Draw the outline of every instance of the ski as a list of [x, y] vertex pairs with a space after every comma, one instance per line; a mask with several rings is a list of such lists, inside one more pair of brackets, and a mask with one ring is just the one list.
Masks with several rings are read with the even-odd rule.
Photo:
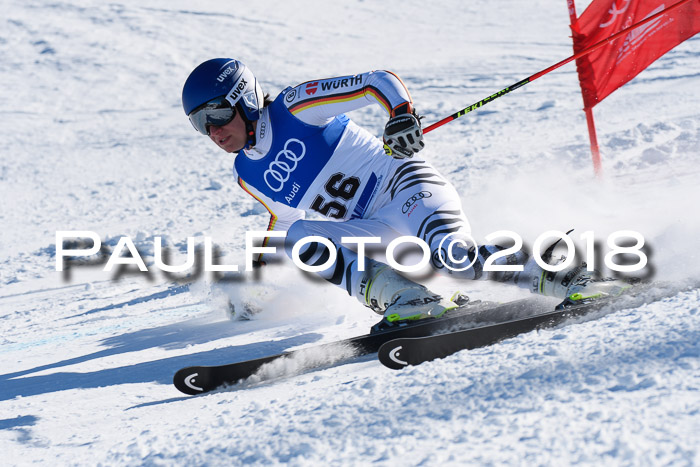
[[500, 318], [526, 315], [542, 309], [542, 297], [533, 297], [499, 305], [487, 302], [471, 302], [449, 312], [442, 318], [403, 323], [382, 329], [374, 329], [371, 333], [339, 341], [281, 353], [250, 360], [215, 366], [192, 366], [178, 370], [174, 375], [173, 382], [176, 388], [185, 394], [194, 395], [205, 393], [226, 385], [233, 385], [253, 377], [258, 381], [285, 376], [284, 365], [292, 368], [294, 374], [311, 369], [350, 361], [358, 357], [377, 352], [382, 344], [398, 338], [426, 336], [440, 332], [447, 332], [474, 326], [475, 322]]
[[502, 340], [535, 330], [555, 326], [572, 317], [581, 316], [597, 311], [615, 310], [640, 305], [645, 302], [658, 300], [676, 293], [678, 289], [664, 285], [657, 285], [636, 286], [618, 297], [596, 300], [585, 303], [566, 306], [532, 314], [509, 318], [505, 316], [497, 322], [480, 322], [471, 328], [433, 334], [428, 336], [399, 337], [382, 344], [378, 351], [378, 358], [383, 365], [392, 369], [401, 369], [407, 366], [419, 364], [448, 356], [462, 350], [469, 350], [494, 344]]
[[450, 355], [455, 352], [490, 345], [507, 338], [540, 328], [554, 326], [571, 317], [583, 315], [612, 306], [616, 309], [640, 305], [646, 301], [654, 301], [680, 291], [673, 286], [657, 284], [653, 286], [633, 287], [633, 291], [613, 299], [600, 300], [555, 310], [558, 300], [539, 296], [498, 304], [490, 302], [471, 302], [447, 313], [444, 317], [401, 323], [393, 325], [375, 326], [369, 334], [333, 342], [280, 353], [250, 360], [211, 366], [192, 366], [178, 370], [173, 377], [174, 386], [184, 394], [195, 395], [202, 394], [224, 386], [230, 386], [246, 381], [256, 382], [285, 377], [310, 370], [348, 362], [367, 354], [376, 353], [382, 363], [390, 368], [397, 369]]

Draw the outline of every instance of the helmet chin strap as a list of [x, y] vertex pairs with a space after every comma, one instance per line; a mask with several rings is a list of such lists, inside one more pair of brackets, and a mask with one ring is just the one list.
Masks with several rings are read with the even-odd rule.
[[247, 141], [246, 146], [244, 146], [244, 149], [249, 149], [254, 146], [255, 146], [256, 142], [255, 128], [251, 122], [244, 118], [246, 127]]
[[249, 149], [256, 145], [256, 139], [255, 128], [253, 124], [247, 117], [239, 102], [236, 105], [238, 115], [244, 120], [247, 139], [246, 145], [241, 149]]

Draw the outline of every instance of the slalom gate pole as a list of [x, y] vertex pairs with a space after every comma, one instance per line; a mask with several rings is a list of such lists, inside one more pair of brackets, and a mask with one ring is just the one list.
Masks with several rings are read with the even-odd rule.
[[423, 133], [427, 133], [447, 123], [465, 115], [502, 96], [531, 82], [552, 71], [570, 62], [586, 55], [602, 47], [628, 33], [632, 30], [656, 19], [666, 13], [677, 8], [692, 0], [681, 0], [666, 9], [614, 34], [607, 38], [539, 72], [499, 91], [447, 117], [424, 128]]
[[[584, 105], [584, 110], [586, 118], [592, 159], [593, 164], [594, 174], [598, 177], [602, 177], [602, 168], [601, 157], [594, 120], [593, 109]], [[567, 0], [569, 8], [570, 23], [573, 33], [580, 32], [575, 6], [575, 0]], [[582, 96], [584, 94], [583, 87], [581, 87]]]

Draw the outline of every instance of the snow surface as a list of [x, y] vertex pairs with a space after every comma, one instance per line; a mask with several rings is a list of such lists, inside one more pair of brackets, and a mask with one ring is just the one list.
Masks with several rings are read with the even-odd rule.
[[[151, 263], [154, 235], [163, 235], [183, 260], [188, 236], [213, 238], [227, 263], [242, 264], [244, 232], [264, 228], [267, 214], [237, 187], [229, 171], [233, 160], [192, 129], [180, 107], [181, 86], [193, 66], [215, 56], [235, 56], [248, 64], [271, 94], [306, 80], [387, 68], [401, 75], [427, 122], [433, 122], [571, 55], [566, 1], [422, 1], [197, 2], [144, 0], [127, 2], [4, 0], [0, 22], [0, 199], [0, 355], [0, 445], [4, 464], [153, 465], [285, 464], [304, 465], [473, 465], [496, 464], [700, 465], [700, 291], [692, 286], [666, 299], [553, 329], [526, 334], [492, 346], [396, 372], [383, 368], [373, 356], [269, 382], [256, 382], [198, 397], [185, 397], [170, 384], [173, 373], [184, 365], [224, 363], [365, 333], [377, 317], [336, 288], [309, 280], [286, 264], [265, 268], [261, 278], [216, 284], [206, 275], [189, 285], [158, 272], [106, 274], [100, 265], [75, 267], [67, 275], [55, 271], [56, 230], [96, 231], [109, 249], [128, 234]], [[595, 109], [606, 177], [593, 179], [580, 92], [573, 64], [556, 71], [426, 136], [426, 156], [457, 186], [477, 238], [502, 228], [517, 232], [529, 243], [546, 230], [594, 231], [601, 242], [617, 229], [642, 232], [650, 248], [650, 271], [660, 280], [689, 281], [699, 277], [700, 125], [700, 36], [675, 48]], [[428, 284], [444, 294], [457, 287], [477, 298], [509, 300], [528, 293], [490, 284], [460, 284], [434, 277]], [[377, 107], [356, 112], [353, 118], [379, 135], [386, 118]], [[229, 319], [226, 304], [230, 296], [236, 306], [263, 309], [248, 321]]]

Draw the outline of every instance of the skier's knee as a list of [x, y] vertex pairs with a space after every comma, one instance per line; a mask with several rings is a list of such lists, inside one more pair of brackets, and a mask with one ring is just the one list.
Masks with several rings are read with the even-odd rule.
[[[290, 259], [297, 259], [308, 265], [316, 265], [326, 263], [331, 253], [330, 249], [337, 253], [338, 247], [331, 239], [307, 229], [306, 223], [302, 220], [296, 222], [288, 229], [285, 244], [285, 251]], [[314, 235], [322, 237], [326, 241], [309, 241], [308, 237]], [[293, 250], [298, 244], [298, 250], [294, 256]]]
[[468, 269], [472, 269], [468, 266], [473, 263], [472, 267], [479, 269], [478, 257], [476, 262], [474, 258], [477, 253], [474, 247], [468, 248], [458, 244], [450, 245], [449, 249], [442, 246], [431, 249], [431, 258], [430, 265], [438, 272], [443, 272], [449, 274], [457, 274], [462, 275]]
[[521, 251], [505, 255], [501, 253], [506, 248], [498, 245], [482, 245], [477, 248], [473, 245], [467, 247], [460, 244], [455, 244], [450, 247], [449, 251], [444, 248], [437, 248], [432, 250], [432, 266], [440, 272], [457, 275], [462, 278], [475, 280], [486, 279], [502, 282], [513, 282], [513, 273], [488, 270], [487, 263], [497, 266], [504, 265], [523, 265], [527, 260], [527, 255]]

